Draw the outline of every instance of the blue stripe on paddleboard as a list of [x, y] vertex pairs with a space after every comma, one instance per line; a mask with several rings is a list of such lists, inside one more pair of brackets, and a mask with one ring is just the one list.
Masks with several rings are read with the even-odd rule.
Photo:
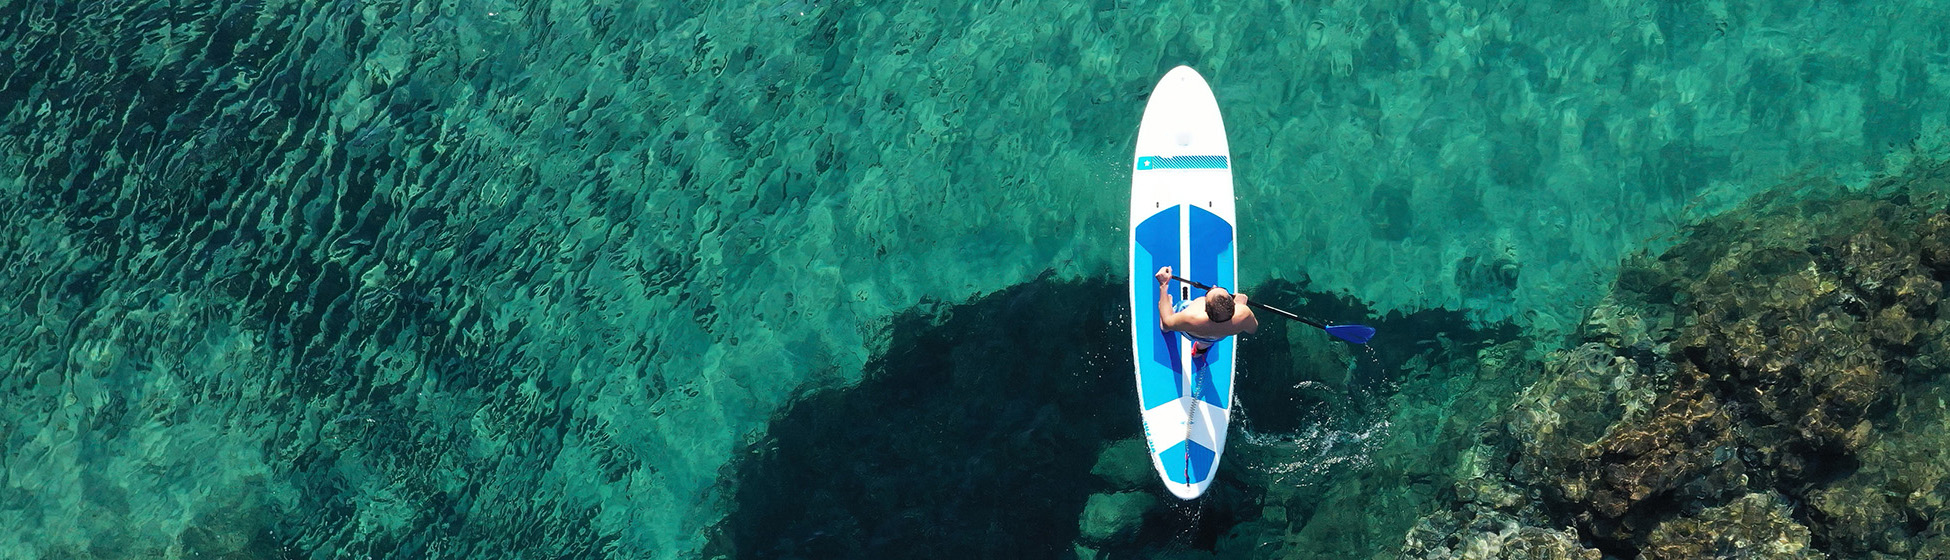
[[1208, 155], [1200, 156], [1142, 156], [1137, 159], [1135, 170], [1170, 169], [1228, 169], [1228, 156]]
[[[1234, 229], [1230, 223], [1211, 212], [1194, 205], [1189, 217], [1191, 257], [1188, 279], [1213, 286], [1223, 287], [1236, 292], [1234, 257]], [[1195, 393], [1200, 399], [1220, 408], [1227, 408], [1230, 395], [1219, 388], [1230, 387], [1232, 358], [1236, 337], [1228, 337], [1207, 351], [1203, 358], [1194, 362], [1200, 387]], [[1210, 364], [1221, 364], [1219, 368], [1209, 368]]]
[[1142, 221], [1135, 230], [1136, 246], [1133, 255], [1132, 286], [1134, 293], [1136, 330], [1149, 333], [1136, 338], [1140, 359], [1138, 364], [1143, 408], [1147, 410], [1181, 398], [1180, 339], [1175, 333], [1169, 336], [1160, 328], [1161, 319], [1157, 309], [1157, 286], [1151, 275], [1160, 267], [1177, 265], [1179, 255], [1180, 206], [1171, 206]]
[[[1160, 462], [1163, 466], [1167, 477], [1175, 483], [1193, 484], [1203, 481], [1210, 476], [1216, 453], [1191, 440], [1185, 440], [1159, 453]], [[1187, 476], [1187, 467], [1190, 468], [1190, 477]], [[1187, 450], [1189, 445], [1189, 457]]]

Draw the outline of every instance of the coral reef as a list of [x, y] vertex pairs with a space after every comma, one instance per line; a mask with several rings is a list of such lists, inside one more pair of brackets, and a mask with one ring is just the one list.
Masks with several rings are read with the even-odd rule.
[[1403, 541], [1404, 558], [1567, 558], [1578, 549], [1511, 545], [1565, 541], [1619, 558], [1725, 558], [1924, 557], [1950, 548], [1946, 459], [1950, 408], [1944, 405], [1943, 281], [1950, 276], [1950, 214], [1944, 211], [1945, 166], [1918, 166], [1860, 193], [1818, 183], [1798, 184], [1690, 228], [1685, 239], [1656, 258], [1641, 256], [1625, 263], [1611, 292], [1587, 314], [1573, 346], [1547, 357], [1544, 372], [1499, 419], [1486, 424], [1469, 456], [1488, 459], [1477, 477], [1459, 477], [1451, 507], [1423, 517]]
[[1810, 548], [1810, 531], [1793, 519], [1791, 509], [1780, 495], [1772, 493], [1754, 493], [1739, 498], [1724, 506], [1709, 508], [1697, 516], [1672, 519], [1661, 524], [1650, 533], [1641, 557], [1650, 560], [1680, 560], [1704, 558], [1792, 560], [1826, 558], [1824, 554]]
[[1447, 512], [1423, 518], [1405, 539], [1403, 559], [1434, 560], [1599, 560], [1603, 553], [1581, 545], [1576, 534], [1568, 530], [1555, 530], [1526, 525], [1509, 515], [1494, 511], [1486, 511], [1476, 515], [1457, 512]]
[[1454, 485], [1455, 498], [1460, 507], [1420, 518], [1404, 537], [1400, 557], [1405, 560], [1472, 560], [1495, 559], [1518, 560], [1598, 560], [1603, 553], [1582, 544], [1576, 532], [1567, 527], [1551, 528], [1552, 522], [1541, 509], [1500, 473], [1483, 471], [1502, 453], [1491, 446], [1478, 445], [1468, 449], [1460, 462], [1459, 478]]

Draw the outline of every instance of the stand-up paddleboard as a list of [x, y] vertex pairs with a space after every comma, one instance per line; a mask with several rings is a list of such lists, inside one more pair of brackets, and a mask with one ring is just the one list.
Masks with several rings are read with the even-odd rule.
[[[1189, 67], [1180, 66], [1168, 72], [1152, 92], [1140, 125], [1133, 168], [1131, 211], [1130, 279], [1133, 338], [1137, 387], [1148, 446], [1154, 466], [1171, 493], [1183, 499], [1197, 498], [1208, 488], [1222, 453], [1232, 401], [1235, 337], [1226, 338], [1195, 359], [1190, 340], [1178, 333], [1162, 331], [1154, 272], [1170, 265], [1176, 275], [1201, 283], [1236, 290], [1235, 207], [1228, 144], [1216, 99], [1202, 76]], [[1169, 283], [1174, 306], [1200, 295], [1182, 282]]]

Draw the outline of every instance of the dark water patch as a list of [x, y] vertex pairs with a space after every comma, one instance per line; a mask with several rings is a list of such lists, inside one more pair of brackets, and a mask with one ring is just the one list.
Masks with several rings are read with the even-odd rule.
[[1507, 71], [1527, 85], [1531, 90], [1539, 92], [1548, 91], [1546, 87], [1549, 79], [1548, 64], [1548, 57], [1535, 48], [1523, 43], [1506, 41], [1493, 41], [1484, 47], [1483, 56], [1485, 61], [1482, 71], [1493, 72], [1500, 69]]
[[1585, 118], [1582, 130], [1580, 146], [1585, 150], [1593, 152], [1608, 151], [1614, 148], [1609, 128], [1602, 117], [1602, 113], [1595, 112]]
[[1661, 147], [1655, 156], [1645, 158], [1639, 170], [1639, 179], [1646, 191], [1677, 200], [1687, 199], [1702, 191], [1714, 180], [1725, 176], [1732, 165], [1731, 156], [1724, 150], [1713, 149], [1682, 142], [1673, 142]]
[[1370, 193], [1364, 212], [1370, 225], [1370, 233], [1374, 238], [1394, 241], [1406, 239], [1413, 230], [1415, 224], [1413, 208], [1411, 204], [1412, 189], [1405, 186], [1391, 184], [1378, 186]]
[[1765, 59], [1758, 59], [1749, 63], [1746, 72], [1748, 76], [1748, 87], [1739, 94], [1753, 122], [1757, 125], [1769, 128], [1779, 128], [1792, 118], [1793, 101], [1799, 101], [1794, 96], [1799, 80], [1779, 64]]
[[[930, 305], [904, 313], [892, 322], [888, 354], [874, 358], [858, 386], [816, 389], [791, 403], [769, 426], [767, 437], [746, 449], [727, 475], [732, 512], [714, 531], [707, 555], [738, 557], [908, 557], [922, 554], [970, 557], [1049, 557], [1069, 554], [1080, 536], [1079, 520], [1091, 495], [1119, 490], [1090, 472], [1107, 444], [1139, 436], [1122, 285], [1099, 281], [1026, 283], [944, 311]], [[1348, 321], [1369, 320], [1383, 332], [1371, 354], [1363, 350], [1346, 391], [1365, 395], [1362, 418], [1387, 415], [1378, 404], [1398, 381], [1404, 362], [1436, 352], [1467, 352], [1516, 335], [1515, 326], [1476, 328], [1458, 311], [1428, 311], [1371, 318], [1372, 309], [1354, 298], [1307, 292], [1303, 283], [1277, 281], [1252, 290], [1251, 295], [1309, 315]], [[1223, 467], [1205, 498], [1183, 503], [1162, 491], [1151, 477], [1136, 490], [1157, 498], [1136, 530], [1097, 548], [1106, 555], [1216, 549], [1243, 523], [1258, 520], [1268, 490]], [[1257, 404], [1249, 423], [1255, 432], [1297, 432], [1347, 413], [1342, 398], [1291, 388], [1287, 378], [1347, 377], [1347, 371], [1318, 371], [1306, 348], [1287, 347], [1287, 329], [1310, 328], [1269, 317], [1241, 349], [1239, 390]], [[1246, 422], [1241, 413], [1233, 427], [1236, 438]]]
[[1466, 255], [1458, 260], [1453, 277], [1455, 282], [1465, 296], [1471, 298], [1508, 298], [1517, 287], [1521, 274], [1521, 266], [1513, 257], [1497, 251], [1487, 251], [1478, 254]]
[[1544, 154], [1538, 146], [1538, 133], [1535, 127], [1520, 127], [1514, 126], [1492, 136], [1491, 143], [1492, 156], [1489, 162], [1490, 176], [1497, 184], [1514, 189], [1531, 189], [1538, 181], [1539, 170], [1544, 161]]
[[1102, 487], [1089, 473], [1101, 445], [1137, 432], [1124, 307], [1118, 285], [1101, 282], [1024, 284], [954, 308], [943, 317], [911, 311], [893, 320], [888, 354], [875, 358], [859, 386], [816, 391], [793, 402], [771, 425], [769, 434], [735, 470], [734, 511], [714, 535], [713, 550], [739, 557], [900, 557], [924, 554], [995, 557], [1047, 557], [1067, 552], [1077, 535], [1077, 517], [1090, 493]]
[[1690, 54], [1704, 44], [1724, 36], [1726, 22], [1713, 17], [1705, 2], [1694, 0], [1680, 0], [1657, 3], [1653, 16], [1666, 40], [1665, 47], [1675, 54]]
[[1383, 73], [1396, 72], [1407, 66], [1410, 62], [1398, 46], [1395, 26], [1391, 24], [1382, 24], [1369, 34], [1358, 53], [1359, 57], [1357, 64], [1364, 70]]
[[[1920, 99], [1920, 95], [1906, 94], [1898, 97], [1864, 104], [1864, 122], [1862, 128], [1865, 142], [1874, 149], [1894, 149], [1908, 146], [1918, 138], [1922, 125], [1918, 104], [1913, 100]], [[1905, 74], [1922, 70], [1910, 64], [1905, 64]]]

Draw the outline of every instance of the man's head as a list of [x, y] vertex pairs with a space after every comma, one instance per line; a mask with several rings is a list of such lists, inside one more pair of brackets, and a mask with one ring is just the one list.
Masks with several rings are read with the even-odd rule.
[[1233, 297], [1223, 288], [1215, 287], [1205, 294], [1206, 310], [1209, 318], [1214, 322], [1227, 322], [1233, 317], [1235, 304]]

